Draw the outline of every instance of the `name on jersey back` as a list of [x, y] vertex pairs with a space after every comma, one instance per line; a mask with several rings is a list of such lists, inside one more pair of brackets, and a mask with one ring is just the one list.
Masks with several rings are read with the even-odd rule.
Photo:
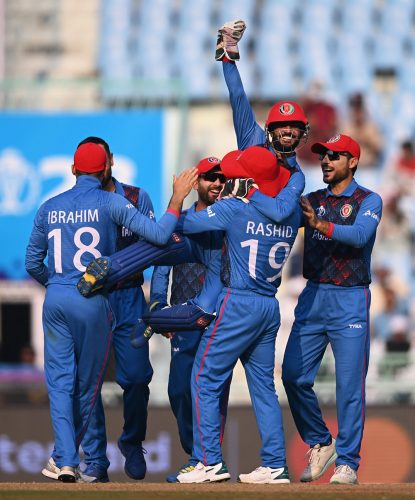
[[74, 211], [54, 210], [48, 212], [48, 224], [66, 224], [99, 222], [99, 213], [98, 209], [86, 209]]
[[260, 222], [251, 221], [247, 221], [246, 232], [247, 234], [267, 236], [277, 237], [284, 238], [290, 238], [293, 234], [293, 230], [292, 226], [276, 225], [271, 223], [267, 224]]

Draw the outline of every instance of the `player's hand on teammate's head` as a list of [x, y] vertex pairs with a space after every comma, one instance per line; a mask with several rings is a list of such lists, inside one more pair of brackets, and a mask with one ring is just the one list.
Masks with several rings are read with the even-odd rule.
[[174, 175], [173, 180], [173, 195], [177, 197], [182, 200], [189, 194], [198, 178], [198, 172], [197, 168], [193, 167], [194, 168], [187, 169], [182, 172], [177, 176]]
[[240, 59], [238, 44], [239, 40], [241, 39], [246, 28], [245, 22], [242, 20], [235, 20], [225, 23], [218, 31], [218, 35], [216, 47], [215, 58], [217, 61], [221, 61], [225, 57], [232, 61], [236, 61]]

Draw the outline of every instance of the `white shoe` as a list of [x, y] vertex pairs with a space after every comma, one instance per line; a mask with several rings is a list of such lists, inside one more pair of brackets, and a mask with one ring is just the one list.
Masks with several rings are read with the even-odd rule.
[[80, 480], [80, 474], [79, 467], [66, 466], [62, 466], [58, 475], [58, 480], [59, 480], [66, 483], [74, 483]]
[[330, 465], [334, 463], [337, 458], [337, 454], [335, 444], [336, 442], [334, 438], [330, 445], [321, 447], [318, 443], [306, 453], [309, 455], [309, 463], [303, 472], [300, 478], [300, 482], [310, 482], [319, 479], [326, 471]]
[[230, 475], [227, 468], [226, 464], [222, 462], [215, 465], [205, 465], [200, 462], [193, 469], [188, 472], [180, 473], [177, 477], [177, 482], [182, 483], [194, 483], [217, 482], [226, 481], [230, 479]]
[[330, 483], [335, 484], [358, 484], [358, 480], [356, 471], [346, 464], [343, 464], [336, 467], [333, 475], [330, 480]]
[[60, 469], [56, 464], [53, 458], [51, 457], [50, 457], [46, 465], [42, 470], [41, 473], [45, 476], [52, 479], [57, 480], [60, 473]]
[[238, 478], [238, 482], [244, 483], [257, 484], [290, 484], [290, 479], [287, 467], [283, 467], [275, 469], [268, 467], [260, 466], [250, 473], [246, 474], [240, 474]]

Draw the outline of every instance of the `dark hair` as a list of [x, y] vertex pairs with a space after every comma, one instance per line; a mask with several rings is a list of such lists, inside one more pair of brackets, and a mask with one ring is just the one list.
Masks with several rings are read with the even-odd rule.
[[78, 144], [77, 149], [82, 145], [85, 144], [90, 143], [99, 144], [103, 146], [108, 156], [111, 155], [110, 147], [109, 146], [107, 142], [103, 139], [99, 137], [91, 136], [89, 136], [83, 140]]

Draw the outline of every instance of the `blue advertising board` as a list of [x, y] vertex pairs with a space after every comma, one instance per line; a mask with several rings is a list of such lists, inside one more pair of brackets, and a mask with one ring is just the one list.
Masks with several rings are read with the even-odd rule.
[[4, 113], [0, 114], [0, 232], [1, 240], [0, 279], [27, 279], [24, 267], [24, 255], [37, 209], [45, 200], [74, 186], [75, 179], [71, 172], [74, 152], [78, 143], [88, 136], [100, 136], [108, 142], [114, 155], [113, 175], [123, 182], [140, 186], [147, 191], [153, 202], [156, 216], [160, 216], [162, 208], [162, 162], [163, 112], [159, 110], [123, 111], [88, 113]]

